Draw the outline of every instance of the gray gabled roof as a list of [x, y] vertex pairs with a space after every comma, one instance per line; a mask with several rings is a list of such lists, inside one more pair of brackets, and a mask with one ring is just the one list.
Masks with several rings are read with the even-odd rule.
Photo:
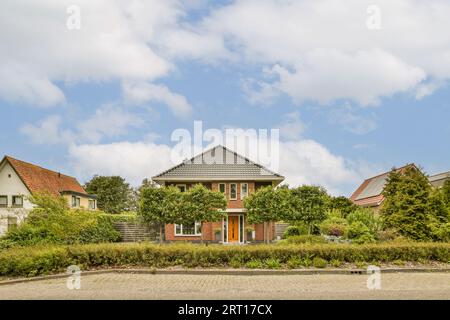
[[450, 180], [450, 171], [448, 172], [446, 172], [438, 174], [433, 175], [429, 177], [429, 180], [431, 184], [435, 187], [440, 187], [444, 185], [445, 181]]
[[276, 181], [282, 181], [285, 177], [273, 172], [266, 168], [220, 145], [210, 149], [163, 172], [151, 178], [156, 182], [163, 181], [201, 181], [234, 180], [253, 180]]

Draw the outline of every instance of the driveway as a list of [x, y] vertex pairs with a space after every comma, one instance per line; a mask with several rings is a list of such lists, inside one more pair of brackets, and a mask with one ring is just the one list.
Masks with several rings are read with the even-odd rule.
[[403, 273], [381, 274], [380, 289], [368, 290], [367, 285], [368, 275], [332, 275], [328, 274], [314, 275], [189, 275], [107, 273], [103, 274], [80, 275], [80, 289], [67, 289], [67, 278], [51, 279], [4, 285], [0, 285], [0, 299], [208, 299], [359, 299], [450, 299], [450, 273]]

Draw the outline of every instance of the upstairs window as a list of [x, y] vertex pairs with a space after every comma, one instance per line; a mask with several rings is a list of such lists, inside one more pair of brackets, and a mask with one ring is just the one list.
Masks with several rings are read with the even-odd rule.
[[248, 184], [246, 183], [241, 183], [241, 199], [243, 199], [248, 196]]
[[0, 196], [0, 207], [7, 207], [8, 205], [8, 197], [6, 196], [2, 196], [4, 195]]
[[23, 207], [23, 197], [21, 196], [13, 196], [12, 199], [12, 206], [15, 207]]
[[235, 183], [231, 183], [230, 186], [230, 199], [232, 200], [236, 200], [237, 198], [237, 184]]

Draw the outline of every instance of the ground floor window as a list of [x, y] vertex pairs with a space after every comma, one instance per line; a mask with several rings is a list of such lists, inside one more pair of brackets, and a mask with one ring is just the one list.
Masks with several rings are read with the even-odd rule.
[[7, 230], [9, 231], [14, 229], [17, 228], [17, 217], [7, 217]]
[[193, 235], [198, 236], [196, 235], [201, 235], [201, 223], [199, 222], [194, 222], [196, 223], [188, 224], [175, 224], [175, 234], [176, 236]]
[[94, 210], [96, 209], [96, 201], [94, 200], [89, 200], [89, 209]]
[[72, 196], [72, 207], [76, 208], [80, 207], [81, 198], [80, 197]]

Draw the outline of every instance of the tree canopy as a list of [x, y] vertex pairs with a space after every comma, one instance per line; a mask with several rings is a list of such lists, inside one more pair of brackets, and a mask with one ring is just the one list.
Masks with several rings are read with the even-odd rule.
[[85, 185], [85, 189], [89, 194], [93, 194], [97, 196], [97, 204], [98, 208], [108, 213], [120, 213], [124, 211], [129, 211], [134, 210], [132, 190], [129, 185], [125, 180], [125, 179], [119, 176], [100, 176], [96, 175], [89, 181]]

